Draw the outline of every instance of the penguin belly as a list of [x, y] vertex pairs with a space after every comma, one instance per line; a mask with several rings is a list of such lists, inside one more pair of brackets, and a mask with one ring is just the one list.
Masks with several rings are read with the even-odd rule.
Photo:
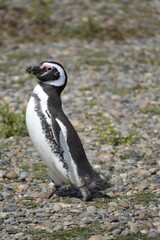
[[[46, 108], [45, 112], [43, 108], [42, 116], [44, 119], [41, 118], [36, 110], [37, 108], [35, 98], [32, 96], [29, 101], [26, 112], [26, 123], [29, 134], [32, 141], [37, 151], [47, 166], [48, 170], [49, 176], [56, 186], [61, 186], [65, 184], [69, 184], [70, 182], [68, 174], [68, 170], [62, 158], [60, 153], [58, 153], [56, 143], [54, 139], [50, 137], [50, 139], [47, 138], [47, 134], [46, 133], [47, 131], [51, 133], [51, 125], [50, 120], [47, 115], [47, 110]], [[44, 122], [46, 122], [46, 126], [44, 126]], [[42, 110], [41, 108], [40, 111]]]

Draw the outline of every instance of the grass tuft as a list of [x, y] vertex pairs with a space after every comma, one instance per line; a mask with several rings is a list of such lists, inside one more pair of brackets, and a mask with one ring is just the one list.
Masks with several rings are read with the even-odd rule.
[[4, 104], [0, 106], [0, 126], [1, 124], [0, 136], [3, 137], [7, 138], [13, 136], [25, 136], [27, 133], [26, 125], [25, 120], [25, 110], [23, 109], [20, 113], [16, 113], [12, 111], [11, 111], [10, 107], [6, 104]]
[[42, 163], [37, 163], [33, 165], [33, 178], [38, 179], [44, 179], [42, 180], [48, 179], [48, 176], [46, 166]]
[[100, 144], [107, 144], [115, 146], [119, 145], [128, 144], [130, 145], [131, 144], [136, 140], [136, 137], [135, 132], [129, 134], [125, 136], [122, 135], [120, 131], [117, 130], [113, 123], [110, 119], [104, 116], [101, 116], [100, 122], [99, 120], [100, 126], [99, 124], [97, 128], [96, 126], [96, 131], [97, 131], [99, 135], [99, 139], [98, 140]]
[[132, 202], [134, 204], [141, 204], [146, 205], [150, 203], [151, 202], [158, 202], [158, 197], [155, 193], [147, 192], [139, 192], [133, 195], [132, 196], [130, 200], [130, 202]]

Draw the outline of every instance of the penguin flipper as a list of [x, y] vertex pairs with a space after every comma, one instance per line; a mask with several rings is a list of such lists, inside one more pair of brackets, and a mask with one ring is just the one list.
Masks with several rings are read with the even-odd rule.
[[56, 142], [59, 147], [61, 147], [60, 141], [60, 137], [61, 129], [59, 125], [55, 119], [52, 119], [52, 128], [54, 137]]

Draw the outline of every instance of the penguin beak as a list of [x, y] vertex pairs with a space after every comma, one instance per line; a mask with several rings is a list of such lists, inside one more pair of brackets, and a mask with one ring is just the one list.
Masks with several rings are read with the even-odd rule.
[[27, 68], [26, 71], [31, 74], [38, 76], [42, 75], [45, 71], [45, 69], [41, 68], [38, 66], [31, 66]]

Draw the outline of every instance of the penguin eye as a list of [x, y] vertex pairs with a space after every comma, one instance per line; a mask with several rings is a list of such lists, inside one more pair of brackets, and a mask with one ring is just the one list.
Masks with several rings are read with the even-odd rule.
[[53, 69], [50, 67], [47, 68], [48, 72], [49, 71]]

